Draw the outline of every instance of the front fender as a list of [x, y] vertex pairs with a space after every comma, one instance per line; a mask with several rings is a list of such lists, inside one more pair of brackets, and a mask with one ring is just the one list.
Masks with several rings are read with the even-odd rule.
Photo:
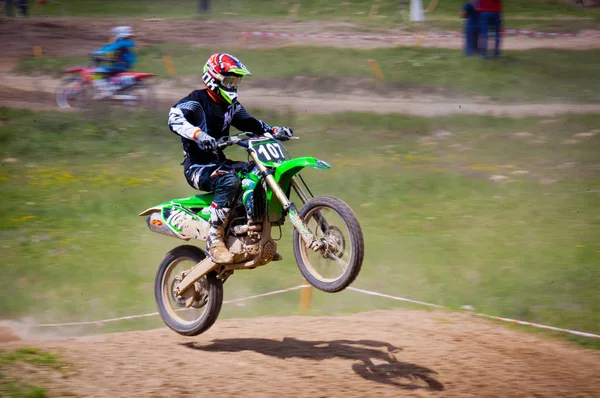
[[328, 163], [319, 159], [312, 157], [299, 157], [281, 163], [275, 168], [274, 177], [277, 182], [282, 181], [289, 180], [293, 176], [300, 172], [303, 168], [308, 167], [318, 169], [329, 169], [332, 167]]

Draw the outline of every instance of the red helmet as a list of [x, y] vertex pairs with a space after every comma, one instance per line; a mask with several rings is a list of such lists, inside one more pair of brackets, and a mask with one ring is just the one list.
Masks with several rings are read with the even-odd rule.
[[243, 76], [251, 76], [250, 71], [235, 57], [229, 54], [223, 53], [214, 53], [208, 60], [204, 67], [204, 71], [202, 79], [206, 87], [220, 98], [230, 104], [234, 102], [237, 98], [237, 89]]

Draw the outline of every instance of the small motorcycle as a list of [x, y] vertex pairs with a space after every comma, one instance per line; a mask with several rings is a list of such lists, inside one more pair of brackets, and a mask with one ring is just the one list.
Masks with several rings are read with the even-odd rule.
[[[219, 315], [223, 299], [223, 283], [237, 270], [253, 269], [273, 262], [277, 249], [276, 241], [281, 239], [281, 227], [288, 216], [294, 228], [292, 237], [294, 255], [301, 274], [314, 287], [325, 292], [339, 292], [352, 283], [360, 272], [364, 255], [364, 240], [360, 224], [350, 207], [340, 199], [329, 196], [313, 196], [299, 173], [303, 168], [330, 169], [330, 164], [313, 157], [291, 158], [284, 146], [270, 135], [256, 137], [247, 132], [219, 140], [218, 148], [223, 149], [234, 144], [244, 147], [250, 159], [245, 168], [238, 172], [243, 186], [233, 208], [225, 234], [226, 245], [235, 258], [232, 264], [214, 264], [201, 248], [191, 245], [181, 245], [168, 252], [159, 266], [154, 283], [154, 291], [159, 314], [168, 327], [180, 334], [188, 336], [198, 335], [211, 327]], [[169, 201], [143, 211], [139, 216], [145, 216], [149, 230], [179, 239], [206, 241], [209, 229], [209, 208], [213, 199], [212, 192]], [[299, 212], [289, 198], [293, 189], [304, 204]], [[271, 232], [275, 228], [279, 228], [279, 238], [274, 239]]]
[[107, 96], [97, 82], [103, 75], [97, 72], [98, 57], [93, 59], [96, 65], [86, 66], [70, 67], [64, 70], [66, 77], [60, 84], [56, 93], [56, 99], [57, 105], [61, 108], [77, 108], [81, 109], [89, 107], [92, 101], [117, 101], [129, 106], [151, 107], [153, 102], [154, 98], [151, 88], [144, 82], [150, 78], [158, 75], [150, 73], [126, 72], [119, 73], [109, 78], [110, 84], [117, 88]]

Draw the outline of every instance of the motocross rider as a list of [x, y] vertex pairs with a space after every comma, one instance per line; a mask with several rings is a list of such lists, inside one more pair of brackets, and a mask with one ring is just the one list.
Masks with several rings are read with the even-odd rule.
[[237, 89], [244, 76], [251, 76], [250, 71], [234, 56], [224, 53], [214, 53], [204, 66], [202, 78], [205, 88], [193, 91], [173, 106], [170, 110], [168, 124], [172, 132], [181, 137], [184, 153], [184, 174], [189, 184], [196, 189], [214, 193], [214, 198], [210, 208], [210, 228], [207, 241], [207, 251], [213, 262], [222, 264], [231, 263], [234, 259], [224, 243], [224, 231], [228, 221], [229, 215], [241, 185], [237, 172], [247, 164], [243, 162], [234, 162], [227, 159], [222, 151], [216, 149], [218, 138], [229, 136], [229, 126], [258, 135], [269, 133], [275, 138], [284, 141], [290, 138], [294, 132], [288, 127], [273, 127], [250, 115], [238, 101]]
[[133, 35], [133, 29], [129, 26], [117, 26], [110, 31], [114, 37], [114, 41], [91, 53], [92, 57], [97, 60], [109, 61], [110, 65], [103, 66], [96, 68], [95, 72], [99, 77], [95, 80], [97, 87], [101, 90], [97, 98], [104, 98], [111, 95], [121, 87], [121, 84], [112, 84], [109, 79], [116, 74], [127, 71], [135, 65], [137, 58], [135, 54], [132, 50], [136, 45], [131, 39]]

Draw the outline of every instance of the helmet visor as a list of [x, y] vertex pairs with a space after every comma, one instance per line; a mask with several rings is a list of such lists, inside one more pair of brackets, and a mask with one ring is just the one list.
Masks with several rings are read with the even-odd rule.
[[237, 88], [241, 82], [242, 78], [242, 76], [224, 76], [223, 80], [222, 81], [222, 86], [227, 89], [229, 90], [233, 90], [237, 89]]

